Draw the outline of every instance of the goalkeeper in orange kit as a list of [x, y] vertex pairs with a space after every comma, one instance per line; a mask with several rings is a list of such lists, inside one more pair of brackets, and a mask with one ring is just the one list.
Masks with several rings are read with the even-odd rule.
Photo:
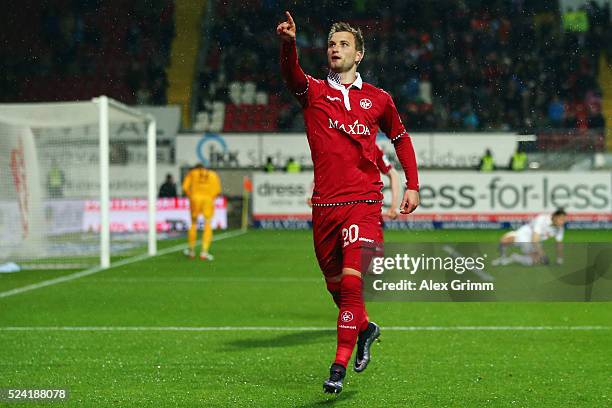
[[184, 253], [191, 258], [195, 258], [195, 247], [197, 235], [197, 220], [201, 214], [204, 218], [204, 228], [200, 258], [204, 260], [213, 260], [213, 256], [208, 252], [212, 241], [212, 228], [211, 223], [214, 213], [215, 197], [221, 193], [221, 185], [219, 177], [215, 171], [205, 168], [202, 164], [198, 164], [188, 172], [182, 184], [182, 189], [189, 199], [191, 215], [191, 225], [188, 234], [188, 241], [189, 247]]

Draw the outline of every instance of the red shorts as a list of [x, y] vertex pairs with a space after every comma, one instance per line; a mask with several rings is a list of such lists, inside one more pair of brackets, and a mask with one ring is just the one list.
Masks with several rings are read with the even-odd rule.
[[343, 268], [351, 268], [362, 272], [362, 265], [365, 261], [365, 257], [370, 257], [378, 249], [382, 247], [383, 237], [381, 218], [382, 203], [358, 203], [334, 206], [313, 206], [313, 235], [315, 251], [319, 265], [324, 275], [328, 277], [335, 276], [341, 273]]

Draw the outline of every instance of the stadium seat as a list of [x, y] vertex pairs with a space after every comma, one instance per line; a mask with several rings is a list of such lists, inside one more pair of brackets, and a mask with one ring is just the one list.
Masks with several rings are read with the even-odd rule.
[[248, 81], [243, 83], [242, 95], [241, 99], [243, 104], [247, 104], [249, 105], [255, 103], [256, 88], [256, 84], [252, 81]]
[[268, 105], [268, 94], [264, 92], [260, 91], [256, 93], [255, 98], [255, 103], [259, 105]]
[[196, 116], [196, 122], [193, 126], [194, 130], [200, 132], [209, 130], [209, 126], [210, 122], [208, 113], [204, 112], [199, 112]]
[[225, 103], [220, 101], [214, 101], [212, 104], [212, 109], [211, 109], [213, 113], [218, 112], [225, 112]]
[[241, 103], [241, 97], [242, 93], [241, 84], [238, 82], [234, 82], [230, 83], [228, 88], [229, 96], [230, 99], [233, 104], [237, 105]]
[[242, 93], [241, 97], [241, 101], [243, 104], [247, 104], [249, 105], [254, 103], [255, 101], [255, 93], [251, 92], [246, 92], [246, 91]]

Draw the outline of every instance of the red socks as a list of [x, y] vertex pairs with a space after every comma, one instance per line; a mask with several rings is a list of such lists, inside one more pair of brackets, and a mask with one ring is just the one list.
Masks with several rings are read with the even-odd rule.
[[339, 309], [341, 306], [340, 301], [341, 281], [335, 282], [326, 281], [327, 289], [331, 295], [335, 304]]
[[[326, 281], [327, 289], [337, 307], [340, 308], [341, 306], [340, 301], [341, 295], [340, 291], [341, 291], [341, 281], [336, 282]], [[365, 322], [362, 326], [360, 330], [361, 332], [367, 328], [367, 322], [369, 322], [369, 318], [366, 311], [364, 310], [365, 316]], [[365, 304], [363, 308], [365, 309]]]
[[[347, 367], [358, 337], [359, 332], [367, 328], [368, 321], [362, 294], [362, 281], [360, 277], [353, 275], [344, 275], [339, 283], [340, 289], [339, 314], [337, 322], [337, 347], [335, 363]], [[328, 290], [333, 294], [328, 282]]]

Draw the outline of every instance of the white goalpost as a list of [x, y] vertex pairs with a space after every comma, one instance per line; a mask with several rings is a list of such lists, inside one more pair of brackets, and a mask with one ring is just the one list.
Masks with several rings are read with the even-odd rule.
[[100, 159], [100, 266], [104, 268], [110, 266], [110, 226], [109, 207], [110, 203], [109, 172], [109, 125], [113, 115], [113, 111], [146, 121], [147, 169], [148, 233], [148, 255], [156, 255], [156, 220], [155, 216], [156, 200], [156, 123], [152, 115], [141, 113], [105, 96], [98, 97], [91, 101], [97, 104], [99, 109]]
[[[0, 104], [0, 261], [28, 262], [45, 270], [56, 264], [83, 265], [94, 262], [104, 268], [110, 266], [111, 255], [129, 253], [146, 246], [148, 255], [156, 254], [156, 123], [154, 117], [122, 104], [103, 95], [90, 101], [74, 102]], [[137, 218], [119, 225], [112, 216], [114, 210]], [[146, 210], [146, 222], [138, 219]]]

